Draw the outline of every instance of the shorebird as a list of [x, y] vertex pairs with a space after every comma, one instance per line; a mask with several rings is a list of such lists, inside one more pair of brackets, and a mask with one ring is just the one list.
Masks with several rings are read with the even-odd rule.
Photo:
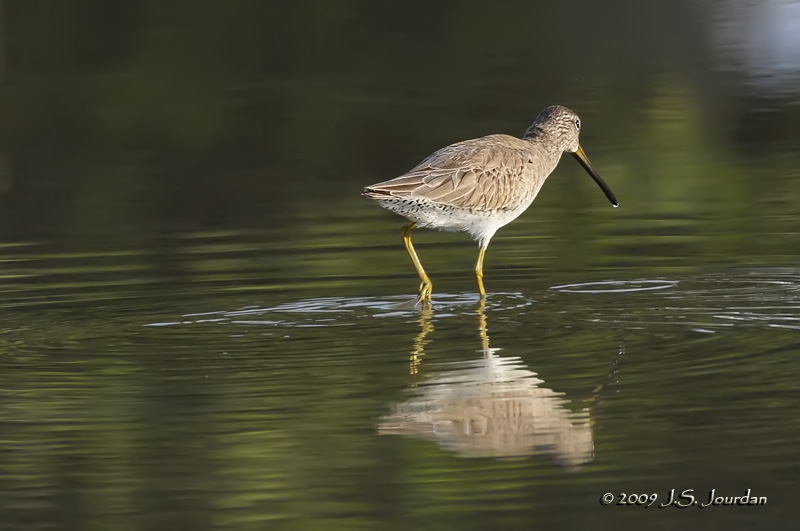
[[401, 228], [403, 241], [421, 281], [418, 301], [430, 302], [432, 284], [419, 259], [411, 241], [411, 230], [418, 227], [467, 232], [479, 243], [479, 254], [474, 270], [481, 298], [485, 298], [483, 279], [483, 261], [488, 244], [498, 229], [513, 221], [529, 207], [565, 152], [572, 154], [600, 187], [615, 208], [619, 205], [613, 193], [594, 168], [578, 142], [582, 122], [576, 113], [566, 107], [555, 105], [542, 110], [522, 138], [499, 134], [459, 142], [438, 150], [405, 174], [364, 188], [363, 195], [375, 200], [383, 207], [407, 218], [409, 222]]

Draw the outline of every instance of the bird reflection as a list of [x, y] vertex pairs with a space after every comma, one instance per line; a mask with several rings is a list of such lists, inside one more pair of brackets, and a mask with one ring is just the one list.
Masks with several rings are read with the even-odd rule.
[[[461, 363], [455, 369], [430, 374], [408, 391], [412, 396], [407, 400], [392, 406], [392, 413], [379, 419], [379, 433], [405, 435], [432, 441], [462, 457], [521, 457], [538, 454], [547, 455], [565, 467], [577, 468], [593, 459], [594, 447], [591, 417], [593, 406], [580, 408], [569, 407], [569, 402], [564, 395], [541, 385], [545, 382], [525, 366], [520, 357], [498, 356], [499, 348], [490, 348], [486, 315], [482, 304], [478, 311], [478, 329], [483, 355], [480, 359]], [[420, 331], [413, 343], [410, 359], [411, 375], [419, 374], [425, 345], [430, 341], [427, 337], [433, 330], [431, 309], [423, 307], [420, 322]]]

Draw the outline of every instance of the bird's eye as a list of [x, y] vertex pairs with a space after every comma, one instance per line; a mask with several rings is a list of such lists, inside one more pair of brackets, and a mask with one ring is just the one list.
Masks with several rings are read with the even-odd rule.
[[581, 124], [580, 119], [576, 119], [575, 122], [576, 128], [580, 129]]

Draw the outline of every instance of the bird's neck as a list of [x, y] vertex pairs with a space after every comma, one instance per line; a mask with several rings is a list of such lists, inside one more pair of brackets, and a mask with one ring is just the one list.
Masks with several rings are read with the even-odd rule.
[[563, 153], [563, 149], [558, 142], [553, 142], [549, 134], [536, 125], [532, 125], [523, 136], [523, 140], [529, 143], [531, 151], [535, 152], [537, 158], [542, 166], [547, 168], [548, 173], [555, 169]]
[[534, 144], [539, 145], [553, 151], [563, 152], [560, 143], [552, 132], [552, 131], [549, 132], [537, 124], [532, 124], [526, 131], [522, 139]]
[[539, 138], [546, 135], [545, 131], [539, 124], [533, 123], [526, 131], [523, 136], [523, 140], [530, 140], [534, 139]]

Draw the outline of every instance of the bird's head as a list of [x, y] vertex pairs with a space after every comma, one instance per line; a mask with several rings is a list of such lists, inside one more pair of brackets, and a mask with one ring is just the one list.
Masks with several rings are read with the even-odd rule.
[[575, 112], [568, 108], [558, 105], [552, 105], [541, 111], [527, 131], [523, 138], [527, 140], [537, 139], [540, 144], [556, 150], [560, 153], [566, 152], [572, 154], [600, 187], [614, 207], [620, 206], [613, 193], [594, 168], [580, 145], [579, 138], [582, 122]]

